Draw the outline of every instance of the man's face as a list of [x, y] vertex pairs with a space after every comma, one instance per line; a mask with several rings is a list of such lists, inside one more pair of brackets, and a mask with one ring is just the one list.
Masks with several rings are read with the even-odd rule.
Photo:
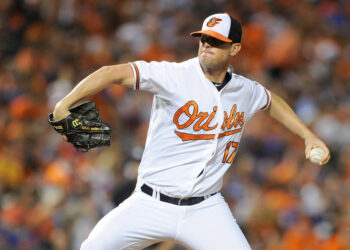
[[236, 45], [231, 43], [224, 42], [213, 37], [202, 34], [199, 45], [198, 56], [202, 66], [213, 69], [222, 67], [230, 62], [232, 58], [239, 50], [236, 52], [234, 52], [232, 47]]

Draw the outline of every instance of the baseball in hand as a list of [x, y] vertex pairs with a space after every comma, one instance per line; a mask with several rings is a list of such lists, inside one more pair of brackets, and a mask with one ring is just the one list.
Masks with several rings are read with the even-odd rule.
[[325, 152], [320, 148], [313, 148], [310, 152], [310, 161], [316, 164], [320, 163], [322, 158], [324, 157]]

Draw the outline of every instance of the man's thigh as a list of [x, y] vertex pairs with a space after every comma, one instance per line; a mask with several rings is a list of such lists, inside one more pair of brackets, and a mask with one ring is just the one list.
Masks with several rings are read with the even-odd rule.
[[163, 207], [163, 204], [159, 201], [140, 192], [137, 192], [114, 209], [107, 214], [98, 222], [82, 245], [80, 250], [94, 250], [99, 249], [103, 250], [128, 249], [141, 249], [159, 241], [172, 237], [174, 233], [173, 230], [177, 226], [172, 225], [176, 223], [176, 211], [167, 211], [167, 207]]
[[222, 197], [220, 193], [196, 205], [190, 207], [187, 211], [176, 238], [187, 245], [192, 249], [199, 250], [214, 250], [218, 249], [223, 250], [246, 250], [251, 249], [246, 239], [233, 216], [227, 204]]

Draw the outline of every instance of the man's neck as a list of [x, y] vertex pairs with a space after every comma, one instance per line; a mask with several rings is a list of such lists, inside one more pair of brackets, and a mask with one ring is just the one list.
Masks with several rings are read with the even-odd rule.
[[216, 69], [210, 69], [205, 67], [201, 65], [203, 72], [207, 79], [213, 82], [217, 83], [221, 83], [224, 81], [228, 66], [224, 68]]

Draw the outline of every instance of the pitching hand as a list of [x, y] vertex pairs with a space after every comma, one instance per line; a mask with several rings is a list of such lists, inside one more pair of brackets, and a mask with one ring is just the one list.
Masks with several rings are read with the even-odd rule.
[[305, 142], [306, 150], [305, 148], [306, 159], [309, 160], [310, 158], [310, 151], [314, 148], [321, 148], [325, 153], [319, 163], [320, 166], [326, 164], [330, 159], [330, 152], [328, 148], [325, 143], [316, 136], [313, 133], [306, 138], [305, 137]]

